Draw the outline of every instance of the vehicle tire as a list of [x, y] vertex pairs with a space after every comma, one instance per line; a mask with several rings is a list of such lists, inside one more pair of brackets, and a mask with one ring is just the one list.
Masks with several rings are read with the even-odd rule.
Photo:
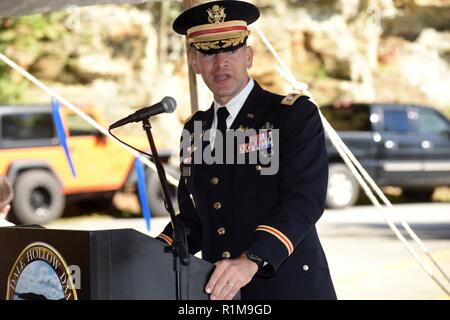
[[[147, 173], [147, 191], [150, 210], [152, 216], [168, 216], [169, 214], [165, 207], [164, 196], [162, 188], [157, 173], [150, 169]], [[169, 183], [169, 193], [176, 213], [178, 212], [177, 187]], [[167, 175], [174, 176], [178, 178], [180, 174], [178, 169], [173, 167], [168, 166], [164, 166]]]
[[13, 206], [14, 215], [18, 223], [23, 224], [44, 224], [53, 220], [61, 216], [65, 206], [65, 197], [58, 181], [52, 174], [44, 170], [29, 170], [19, 175], [15, 183], [14, 192]]
[[341, 163], [336, 163], [334, 164], [330, 164], [329, 168], [328, 191], [327, 189], [326, 206], [329, 208], [336, 209], [348, 207], [353, 205], [357, 202], [359, 195], [360, 189], [358, 183], [356, 179], [346, 165]]
[[407, 199], [417, 201], [431, 201], [434, 190], [433, 188], [408, 189], [406, 189], [408, 188], [402, 189], [402, 196]]

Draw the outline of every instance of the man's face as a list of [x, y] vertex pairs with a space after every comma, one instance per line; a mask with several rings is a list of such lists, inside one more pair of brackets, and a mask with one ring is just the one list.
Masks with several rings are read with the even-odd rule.
[[195, 73], [201, 75], [205, 83], [213, 93], [216, 101], [224, 105], [240, 92], [247, 84], [249, 79], [247, 71], [252, 65], [253, 55], [253, 51], [251, 47], [244, 46], [236, 50], [212, 54], [203, 54], [195, 50], [191, 50], [189, 55], [192, 68]]

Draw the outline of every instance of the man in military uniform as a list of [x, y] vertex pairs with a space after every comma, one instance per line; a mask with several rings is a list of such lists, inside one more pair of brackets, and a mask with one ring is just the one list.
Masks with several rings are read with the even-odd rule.
[[[185, 226], [189, 228], [188, 245], [191, 255], [202, 250], [202, 257], [215, 264], [215, 269], [205, 288], [211, 299], [231, 299], [241, 290], [241, 299], [336, 299], [335, 293], [325, 256], [314, 225], [323, 213], [327, 186], [328, 168], [323, 129], [316, 106], [305, 95], [293, 94], [283, 97], [264, 90], [253, 80], [249, 78], [247, 70], [252, 66], [253, 51], [246, 43], [249, 33], [247, 26], [259, 18], [259, 10], [251, 4], [239, 1], [214, 1], [194, 7], [182, 13], [175, 21], [173, 27], [175, 31], [186, 36], [190, 45], [189, 61], [195, 73], [200, 74], [208, 87], [214, 93], [214, 102], [207, 111], [198, 111], [184, 124], [188, 134], [182, 141], [182, 145], [189, 143], [189, 149], [182, 150], [181, 177], [178, 189], [180, 216]], [[258, 134], [246, 138], [245, 142], [233, 147], [232, 163], [219, 161], [211, 164], [196, 161], [196, 155], [209, 148], [213, 155], [225, 154], [228, 160], [228, 149], [219, 150], [234, 142], [227, 134], [234, 130], [241, 132], [256, 130]], [[280, 160], [276, 173], [262, 174], [267, 167], [267, 157]], [[172, 228], [170, 223], [158, 237], [172, 245]], [[240, 156], [246, 159], [258, 152], [257, 162], [240, 164], [235, 163]], [[201, 129], [201, 144], [195, 143], [196, 122]]]

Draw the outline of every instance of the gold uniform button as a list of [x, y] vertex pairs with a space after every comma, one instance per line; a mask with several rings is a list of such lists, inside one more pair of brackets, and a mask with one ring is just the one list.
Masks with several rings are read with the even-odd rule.
[[262, 167], [260, 165], [256, 165], [256, 169], [257, 171], [261, 171]]
[[211, 184], [216, 185], [219, 183], [219, 178], [215, 177], [214, 177], [210, 180]]
[[218, 210], [219, 209], [220, 209], [222, 205], [221, 206], [221, 202], [215, 202], [213, 205], [214, 209]]
[[225, 228], [222, 227], [218, 229], [217, 232], [218, 234], [222, 236], [225, 235]]
[[225, 250], [222, 254], [222, 257], [226, 259], [229, 259], [231, 256], [230, 252], [226, 251]]

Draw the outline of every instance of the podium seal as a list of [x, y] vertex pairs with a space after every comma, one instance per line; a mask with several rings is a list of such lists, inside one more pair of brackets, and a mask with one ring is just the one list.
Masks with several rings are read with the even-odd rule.
[[18, 257], [11, 270], [8, 279], [6, 299], [9, 300], [77, 300], [77, 292], [70, 272], [67, 264], [57, 250], [48, 244], [41, 242], [36, 242], [27, 246]]

